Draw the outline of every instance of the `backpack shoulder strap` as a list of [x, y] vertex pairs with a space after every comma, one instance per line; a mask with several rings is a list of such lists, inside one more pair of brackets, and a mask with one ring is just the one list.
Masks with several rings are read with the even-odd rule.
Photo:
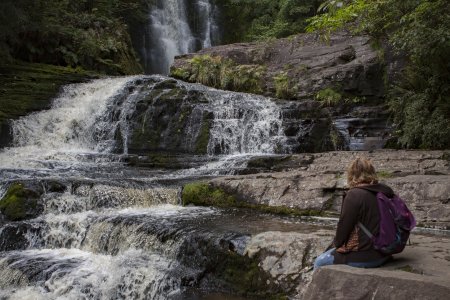
[[360, 222], [357, 223], [359, 224], [357, 224], [366, 235], [371, 239], [373, 238], [373, 234]]

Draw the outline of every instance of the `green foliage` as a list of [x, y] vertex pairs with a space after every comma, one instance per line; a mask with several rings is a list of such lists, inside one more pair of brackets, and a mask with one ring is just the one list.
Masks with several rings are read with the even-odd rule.
[[321, 102], [323, 106], [334, 106], [339, 104], [343, 98], [342, 95], [333, 89], [329, 88], [327, 88], [322, 90], [317, 93], [315, 98], [316, 100]]
[[224, 58], [219, 56], [213, 57], [209, 55], [199, 55], [193, 57], [185, 66], [179, 67], [173, 67], [171, 70], [171, 76], [192, 82], [197, 82], [209, 86], [224, 89], [243, 92], [260, 93], [262, 90], [262, 80], [266, 67], [259, 65], [239, 65], [235, 63], [230, 59]]
[[[408, 148], [445, 149], [450, 147], [450, 73], [450, 6], [446, 0], [412, 0], [408, 1], [394, 0], [367, 1], [363, 0], [343, 1], [343, 7], [325, 8], [326, 12], [311, 19], [308, 27], [309, 31], [317, 30], [325, 36], [336, 30], [345, 28], [355, 32], [367, 33], [379, 40], [388, 40], [395, 50], [399, 53], [407, 56], [409, 63], [403, 74], [403, 78], [400, 82], [390, 83], [388, 95], [388, 100], [397, 128], [398, 141], [402, 146]], [[338, 1], [327, 0], [328, 5]]]
[[18, 59], [25, 61], [45, 63], [66, 66], [81, 66], [86, 69], [91, 69], [113, 74], [130, 74], [139, 73], [141, 69], [131, 45], [130, 39], [124, 19], [131, 22], [136, 19], [131, 16], [131, 11], [137, 8], [141, 0], [83, 0], [79, 1], [61, 0], [5, 0], [0, 3], [0, 13], [2, 20], [0, 27], [0, 57], [7, 60]]
[[176, 78], [187, 81], [189, 79], [190, 75], [189, 71], [185, 69], [181, 68], [172, 67], [170, 71], [172, 76], [175, 78]]
[[313, 16], [315, 11], [320, 4], [318, 0], [281, 0], [277, 1], [269, 0], [225, 0], [217, 2], [221, 10], [222, 17], [222, 28], [233, 28], [233, 30], [226, 30], [224, 33], [224, 43], [229, 43], [243, 41], [266, 40], [272, 38], [277, 38], [286, 37], [304, 31], [307, 18]]
[[[309, 23], [305, 30], [308, 32], [318, 32], [328, 42], [331, 33], [343, 28], [348, 24], [365, 15], [368, 5], [366, 0], [345, 1], [348, 4], [344, 5], [344, 1], [327, 0], [323, 3], [319, 9], [319, 11], [324, 11], [325, 13], [315, 16], [309, 19]], [[353, 29], [357, 29], [357, 27], [353, 27]]]
[[276, 97], [284, 99], [289, 99], [293, 97], [296, 90], [295, 88], [291, 86], [290, 80], [287, 72], [282, 71], [280, 73], [273, 77], [276, 93]]

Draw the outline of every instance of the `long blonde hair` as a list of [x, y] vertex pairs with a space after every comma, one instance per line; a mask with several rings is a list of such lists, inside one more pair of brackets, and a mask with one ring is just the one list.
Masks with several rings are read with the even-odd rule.
[[374, 167], [371, 162], [367, 159], [358, 157], [353, 161], [350, 164], [347, 170], [347, 180], [348, 184], [351, 188], [363, 184], [374, 184], [378, 183], [378, 178]]

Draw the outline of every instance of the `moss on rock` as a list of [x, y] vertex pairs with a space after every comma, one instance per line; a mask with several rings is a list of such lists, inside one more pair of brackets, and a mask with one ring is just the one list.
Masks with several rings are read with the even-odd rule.
[[314, 216], [323, 215], [322, 211], [312, 210], [304, 210], [282, 206], [272, 206], [261, 204], [256, 204], [243, 201], [236, 196], [228, 193], [220, 188], [211, 186], [211, 185], [205, 182], [195, 182], [184, 185], [182, 193], [182, 204], [185, 205], [210, 206], [226, 208], [231, 208], [231, 207], [252, 209], [267, 213], [295, 216]]
[[232, 292], [239, 296], [243, 296], [249, 299], [262, 299], [275, 300], [288, 299], [280, 287], [275, 284], [270, 276], [259, 267], [259, 262], [255, 259], [251, 259], [247, 256], [243, 256], [231, 251], [229, 251], [227, 255], [223, 256], [216, 266], [215, 272], [214, 272], [218, 279], [226, 282]]
[[226, 193], [222, 190], [217, 188], [212, 187], [206, 183], [202, 182], [193, 183], [187, 184], [183, 187], [182, 197], [182, 201], [183, 205], [187, 205], [192, 204], [200, 206], [233, 207], [238, 205], [235, 197], [230, 195]]
[[23, 220], [29, 217], [34, 215], [34, 214], [38, 208], [38, 200], [40, 195], [34, 191], [26, 188], [20, 183], [14, 183], [9, 187], [7, 192], [0, 202], [0, 210], [7, 219], [11, 221], [16, 221]]

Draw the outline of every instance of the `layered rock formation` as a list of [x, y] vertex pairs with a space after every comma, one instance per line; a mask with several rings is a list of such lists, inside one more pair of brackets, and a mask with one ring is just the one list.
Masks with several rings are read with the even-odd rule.
[[289, 98], [298, 99], [312, 97], [326, 88], [334, 88], [338, 91], [348, 93], [354, 96], [379, 97], [384, 96], [384, 85], [383, 80], [384, 64], [378, 57], [377, 52], [371, 47], [369, 37], [363, 36], [352, 36], [346, 33], [331, 35], [329, 42], [324, 42], [317, 34], [302, 34], [289, 38], [275, 40], [271, 42], [245, 43], [220, 46], [204, 49], [194, 54], [181, 55], [177, 57], [172, 67], [172, 75], [180, 74], [179, 70], [183, 70], [188, 73], [183, 79], [191, 81], [199, 80], [194, 76], [196, 71], [192, 58], [204, 55], [228, 59], [238, 66], [264, 66], [266, 71], [261, 74], [262, 88], [262, 93], [272, 96], [277, 96], [276, 76], [286, 76], [289, 89]]
[[450, 228], [450, 208], [449, 204], [450, 186], [450, 175], [448, 153], [440, 151], [425, 152], [421, 151], [377, 151], [372, 153], [364, 152], [336, 152], [312, 154], [302, 154], [273, 160], [262, 158], [250, 162], [248, 172], [266, 172], [253, 175], [248, 175], [220, 178], [209, 181], [212, 186], [220, 188], [246, 202], [277, 207], [279, 206], [304, 210], [313, 210], [319, 213], [338, 214], [340, 207], [342, 196], [346, 188], [345, 171], [348, 164], [357, 156], [366, 156], [372, 160], [378, 172], [380, 180], [393, 187], [396, 192], [406, 201], [421, 225], [442, 228]]

